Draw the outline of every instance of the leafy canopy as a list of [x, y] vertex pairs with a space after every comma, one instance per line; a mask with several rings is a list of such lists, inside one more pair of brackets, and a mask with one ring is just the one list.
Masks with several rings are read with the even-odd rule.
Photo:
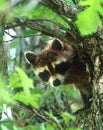
[[100, 18], [101, 15], [102, 17], [103, 13], [103, 8], [102, 6], [103, 0], [83, 0], [78, 4], [81, 6], [87, 7], [86, 8], [83, 12], [79, 13], [79, 14], [75, 23], [79, 29], [79, 30], [82, 35], [86, 35], [91, 34], [95, 32], [96, 32], [97, 28], [102, 26], [102, 20]]

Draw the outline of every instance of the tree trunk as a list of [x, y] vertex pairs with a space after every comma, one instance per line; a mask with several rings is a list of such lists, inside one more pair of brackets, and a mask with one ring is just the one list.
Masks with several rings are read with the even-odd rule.
[[5, 26], [4, 21], [5, 23], [5, 19], [3, 13], [1, 13], [0, 16], [0, 72], [6, 79], [7, 77], [7, 54], [5, 52], [3, 41], [4, 31], [5, 27], [3, 26]]
[[[84, 46], [85, 44], [84, 50], [90, 55], [88, 55], [90, 58], [92, 62], [92, 66], [91, 64], [88, 64], [89, 69], [91, 72], [91, 84], [93, 91], [93, 97], [92, 102], [93, 100], [91, 107], [86, 109], [85, 111], [81, 111], [76, 117], [76, 122], [72, 124], [71, 122], [71, 126], [73, 126], [75, 123], [76, 128], [77, 126], [83, 128], [83, 130], [103, 130], [103, 42], [101, 38], [95, 38], [98, 36], [94, 35], [96, 36], [89, 37], [88, 39], [86, 38], [82, 41], [81, 41]], [[83, 42], [84, 41], [86, 42]]]
[[97, 49], [97, 51], [94, 57], [94, 70], [93, 74], [94, 72], [93, 85], [93, 103], [91, 108], [92, 112], [91, 110], [92, 113], [91, 115], [93, 118], [93, 124], [94, 122], [93, 128], [100, 130], [102, 130], [103, 128], [103, 40], [101, 41], [100, 39], [97, 44], [96, 51]]

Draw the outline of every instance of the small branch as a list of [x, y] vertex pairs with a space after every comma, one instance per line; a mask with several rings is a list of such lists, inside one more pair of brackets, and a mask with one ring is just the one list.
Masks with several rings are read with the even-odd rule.
[[[52, 125], [52, 121], [50, 120], [50, 118], [47, 119], [47, 117], [45, 117], [45, 116], [40, 114], [40, 112], [38, 112], [37, 110], [33, 109], [33, 112], [40, 118], [44, 121], [48, 122], [49, 124]], [[48, 120], [49, 119], [49, 120]]]
[[27, 119], [22, 118], [19, 114], [14, 111], [13, 114], [15, 117], [15, 122], [21, 126], [24, 126], [26, 124], [24, 123], [29, 123], [32, 119], [36, 119], [40, 121], [41, 123], [41, 121], [44, 122], [44, 121], [51, 125], [52, 127], [54, 122], [55, 123], [57, 124], [57, 128], [58, 130], [62, 130], [60, 126], [58, 126], [60, 125], [56, 123], [58, 122], [56, 122], [51, 118], [50, 117], [45, 115], [46, 114], [42, 114], [40, 110], [37, 110], [33, 108], [29, 107], [24, 104], [20, 105], [19, 106], [17, 105], [16, 104], [16, 109], [17, 107], [19, 111], [20, 109], [24, 110], [28, 113], [30, 113], [31, 117], [29, 118], [25, 118]]
[[6, 35], [7, 33], [12, 39], [13, 37], [13, 39], [6, 41], [2, 41], [5, 42], [10, 42], [16, 39], [20, 38], [24, 38], [34, 36], [39, 36], [44, 34], [39, 33], [41, 34], [34, 34], [26, 35], [14, 36], [9, 33], [5, 31]]
[[[53, 122], [57, 124], [57, 127], [56, 127], [58, 130], [62, 130], [62, 128], [59, 123], [56, 122], [56, 121], [48, 117], [41, 115], [40, 113], [35, 110], [35, 109], [33, 109], [34, 112], [38, 117], [40, 117], [41, 119], [49, 123], [51, 126], [53, 126]], [[55, 126], [54, 127], [55, 127]]]

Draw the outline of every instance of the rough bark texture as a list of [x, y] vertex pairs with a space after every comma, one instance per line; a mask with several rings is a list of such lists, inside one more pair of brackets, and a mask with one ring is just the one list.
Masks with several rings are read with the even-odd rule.
[[[81, 60], [84, 60], [88, 66], [90, 74], [90, 79], [91, 85], [93, 89], [93, 101], [91, 107], [85, 110], [86, 111], [82, 111], [76, 116], [77, 120], [75, 122], [71, 122], [71, 126], [80, 127], [84, 129], [85, 130], [103, 130], [103, 44], [102, 29], [100, 30], [96, 33], [91, 36], [85, 37], [81, 37], [79, 33], [77, 28], [74, 26], [73, 22], [76, 18], [77, 13], [80, 11], [79, 9], [75, 8], [68, 4], [67, 4], [61, 0], [42, 0], [41, 2], [46, 6], [51, 9], [59, 15], [71, 26], [71, 30], [65, 28], [59, 24], [58, 24], [53, 21], [52, 20], [53, 27], [51, 28], [50, 26], [46, 26], [43, 22], [44, 20], [45, 22], [48, 20], [42, 19], [29, 19], [21, 17], [14, 17], [14, 22], [13, 24], [11, 23], [12, 26], [9, 26], [10, 24], [5, 28], [10, 28], [13, 26], [23, 26], [31, 28], [31, 29], [39, 31], [45, 34], [50, 36], [54, 36], [58, 38], [63, 41], [67, 42], [73, 46], [73, 47], [77, 48], [80, 55]], [[71, 21], [68, 21], [67, 17], [71, 18]], [[0, 41], [1, 43], [1, 38]], [[1, 55], [1, 51], [0, 53]]]
[[2, 73], [5, 77], [6, 79], [7, 75], [7, 60], [4, 48], [3, 39], [4, 31], [5, 27], [4, 29], [4, 23], [5, 19], [3, 14], [1, 12], [0, 17], [0, 73]]

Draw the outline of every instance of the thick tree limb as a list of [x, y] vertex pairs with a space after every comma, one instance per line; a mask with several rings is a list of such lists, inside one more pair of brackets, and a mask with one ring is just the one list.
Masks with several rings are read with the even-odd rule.
[[70, 42], [71, 45], [75, 45], [75, 40], [78, 39], [79, 39], [79, 35], [75, 35], [75, 33], [78, 33], [74, 30], [70, 30], [64, 27], [62, 27], [64, 26], [58, 23], [55, 23], [55, 21], [48, 19], [43, 19], [39, 18], [35, 19], [30, 19], [22, 17], [14, 17], [14, 19], [13, 23], [9, 24], [6, 28], [7, 29], [12, 28], [18, 26], [27, 27], [33, 30], [35, 30], [47, 35], [54, 37], [56, 37], [63, 41], [68, 42]]
[[31, 20], [26, 18], [20, 17], [15, 17], [14, 19], [15, 23], [19, 25], [20, 26], [24, 26], [30, 28], [30, 29], [40, 31], [40, 32], [50, 36], [62, 37], [63, 38], [65, 34], [65, 32], [63, 28], [62, 29], [60, 28], [55, 24], [52, 25], [54, 26], [48, 26], [50, 25], [46, 26], [43, 22], [44, 22], [44, 20], [32, 19]]
[[77, 8], [71, 5], [66, 3], [65, 1], [61, 0], [43, 0], [41, 1], [45, 4], [43, 5], [47, 5], [45, 6], [51, 9], [57, 13], [59, 15], [61, 15], [66, 16], [66, 17], [71, 19], [71, 20], [75, 19], [78, 13], [79, 12]]

